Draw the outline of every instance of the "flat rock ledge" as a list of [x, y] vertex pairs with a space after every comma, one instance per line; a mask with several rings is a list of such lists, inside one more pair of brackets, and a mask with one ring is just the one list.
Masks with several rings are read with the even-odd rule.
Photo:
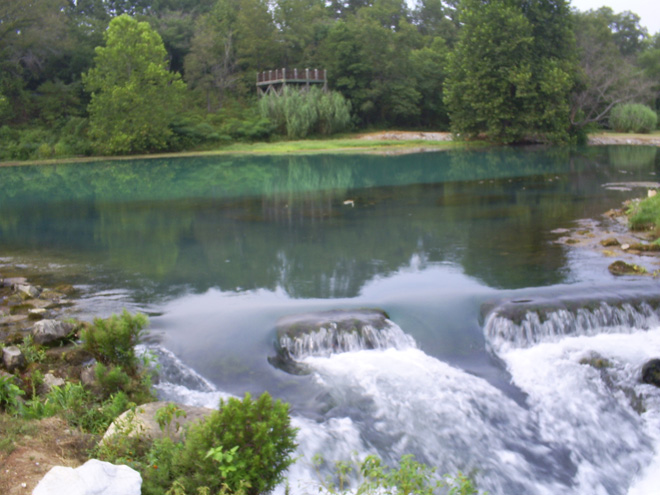
[[52, 468], [33, 490], [32, 495], [140, 495], [142, 482], [141, 474], [126, 465], [114, 465], [110, 463], [92, 459], [77, 468], [58, 466]]

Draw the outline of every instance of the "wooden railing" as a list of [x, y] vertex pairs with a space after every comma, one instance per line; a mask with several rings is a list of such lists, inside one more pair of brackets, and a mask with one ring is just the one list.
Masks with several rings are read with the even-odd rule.
[[324, 69], [287, 69], [283, 68], [261, 72], [257, 74], [257, 85], [261, 85], [290, 82], [305, 83], [324, 83], [327, 79], [327, 71]]

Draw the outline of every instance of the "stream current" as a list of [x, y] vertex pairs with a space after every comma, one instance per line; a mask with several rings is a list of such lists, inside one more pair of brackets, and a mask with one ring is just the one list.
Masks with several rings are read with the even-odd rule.
[[[575, 229], [579, 219], [594, 218], [628, 198], [642, 196], [646, 189], [605, 185], [654, 181], [660, 165], [655, 148], [608, 147], [567, 150], [525, 148], [419, 154], [405, 157], [234, 157], [9, 168], [0, 169], [0, 265], [27, 264], [42, 272], [43, 283], [61, 279], [75, 283], [84, 294], [73, 311], [79, 317], [105, 316], [124, 307], [149, 313], [152, 331], [144, 346], [161, 362], [160, 397], [215, 408], [221, 398], [265, 391], [290, 403], [294, 425], [299, 428], [297, 460], [286, 476], [293, 494], [317, 492], [319, 480], [311, 465], [314, 454], [322, 454], [327, 464], [375, 453], [393, 466], [406, 453], [444, 473], [468, 472], [489, 494], [655, 494], [660, 483], [660, 390], [640, 382], [641, 366], [660, 355], [659, 285], [650, 276], [619, 280], [607, 273], [608, 257], [558, 244], [555, 229]], [[310, 312], [380, 307], [389, 315], [389, 327], [375, 350], [353, 341], [329, 349], [327, 337], [292, 343], [292, 358], [307, 371], [300, 375], [272, 365], [276, 350], [275, 326], [280, 318]]]

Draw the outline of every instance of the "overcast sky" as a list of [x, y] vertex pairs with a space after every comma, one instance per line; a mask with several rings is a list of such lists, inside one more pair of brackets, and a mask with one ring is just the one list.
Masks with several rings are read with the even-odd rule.
[[660, 0], [570, 0], [572, 6], [580, 11], [586, 11], [592, 9], [597, 9], [603, 6], [610, 6], [615, 13], [619, 13], [627, 10], [637, 14], [641, 19], [640, 24], [648, 29], [649, 34], [654, 34], [660, 30]]

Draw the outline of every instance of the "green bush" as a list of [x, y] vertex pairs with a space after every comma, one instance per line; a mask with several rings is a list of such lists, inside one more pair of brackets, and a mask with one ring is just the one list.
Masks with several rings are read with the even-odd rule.
[[657, 124], [657, 115], [650, 107], [640, 104], [619, 104], [612, 108], [610, 115], [610, 126], [618, 132], [643, 133], [648, 133], [655, 129]]
[[0, 411], [4, 410], [11, 413], [15, 412], [19, 406], [19, 397], [25, 393], [14, 383], [14, 375], [0, 375]]
[[190, 428], [184, 447], [177, 454], [173, 464], [173, 471], [178, 482], [190, 493], [195, 493], [198, 487], [208, 487], [213, 494], [224, 488], [233, 493], [245, 489], [248, 495], [270, 492], [283, 478], [283, 473], [293, 461], [291, 454], [296, 448], [295, 440], [296, 430], [291, 427], [287, 404], [273, 400], [268, 393], [264, 393], [255, 401], [247, 393], [242, 401], [237, 399], [221, 400], [219, 411], [213, 413], [205, 421]]
[[[373, 455], [366, 457], [362, 462], [352, 461], [341, 461], [336, 463], [332, 474], [321, 480], [320, 492], [325, 492], [331, 495], [347, 495], [351, 493], [358, 495], [376, 494], [385, 495], [432, 495], [444, 488], [448, 495], [476, 495], [478, 492], [470, 478], [459, 472], [456, 476], [445, 475], [441, 478], [437, 477], [435, 469], [414, 460], [414, 456], [409, 454], [402, 457], [397, 468], [392, 468], [384, 464], [379, 457]], [[321, 456], [315, 456], [313, 463], [319, 475], [319, 469], [325, 462]], [[358, 486], [353, 486], [356, 481]]]
[[134, 377], [138, 375], [138, 368], [139, 360], [133, 348], [139, 343], [148, 324], [147, 316], [139, 313], [132, 315], [125, 310], [119, 315], [113, 315], [106, 319], [95, 318], [92, 326], [82, 331], [83, 348], [90, 353], [102, 364], [122, 367], [129, 376]]

